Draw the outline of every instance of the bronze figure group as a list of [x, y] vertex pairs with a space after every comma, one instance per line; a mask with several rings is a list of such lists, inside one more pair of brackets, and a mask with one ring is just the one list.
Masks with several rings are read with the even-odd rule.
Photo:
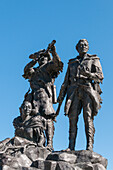
[[[14, 119], [13, 124], [15, 128], [15, 136], [22, 137], [34, 142], [40, 147], [45, 147], [49, 149], [49, 150], [53, 150], [54, 121], [60, 110], [60, 107], [66, 95], [66, 102], [64, 112], [65, 110], [65, 115], [69, 117], [69, 147], [66, 149], [67, 151], [74, 150], [75, 146], [76, 139], [77, 133], [77, 128], [78, 118], [83, 108], [83, 115], [85, 126], [85, 131], [86, 135], [87, 143], [86, 149], [92, 151], [93, 149], [94, 136], [95, 130], [93, 121], [99, 110], [101, 106], [102, 100], [100, 96], [102, 92], [99, 85], [103, 79], [103, 75], [101, 66], [98, 55], [93, 55], [87, 54], [89, 47], [88, 41], [85, 39], [80, 39], [76, 46], [76, 49], [79, 54], [76, 58], [70, 59], [68, 63], [68, 67], [64, 81], [61, 87], [59, 95], [57, 100], [56, 93], [56, 87], [54, 84], [55, 80], [63, 69], [63, 63], [56, 52], [55, 43], [57, 42], [54, 40], [49, 44], [47, 49], [40, 50], [40, 51], [30, 55], [29, 58], [32, 59], [24, 68], [24, 73], [23, 77], [29, 81], [30, 85], [30, 89], [25, 95], [24, 100], [20, 108], [20, 116]], [[55, 103], [60, 103], [56, 112], [53, 108], [53, 104], [57, 104]], [[38, 63], [39, 66], [34, 67]]]

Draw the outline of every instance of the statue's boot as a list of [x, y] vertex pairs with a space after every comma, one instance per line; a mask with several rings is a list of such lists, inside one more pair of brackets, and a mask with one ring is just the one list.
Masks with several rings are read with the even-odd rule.
[[51, 150], [55, 150], [53, 148], [53, 135], [49, 135], [47, 139], [47, 148]]
[[89, 130], [86, 130], [86, 134], [87, 142], [86, 150], [94, 151], [93, 150], [94, 136], [95, 130], [93, 125], [90, 129], [89, 127]]
[[77, 133], [70, 133], [69, 136], [69, 148], [66, 150], [70, 149], [71, 151], [74, 150], [75, 146], [75, 142]]
[[47, 127], [46, 131], [47, 143], [47, 148], [51, 150], [53, 150], [53, 142], [54, 128], [54, 124], [52, 120], [47, 120]]
[[94, 151], [93, 150], [93, 140], [90, 136], [88, 139], [87, 137], [87, 145], [86, 150]]
[[45, 139], [43, 134], [41, 137], [40, 135], [40, 138], [38, 142], [38, 146], [40, 147], [44, 147]]

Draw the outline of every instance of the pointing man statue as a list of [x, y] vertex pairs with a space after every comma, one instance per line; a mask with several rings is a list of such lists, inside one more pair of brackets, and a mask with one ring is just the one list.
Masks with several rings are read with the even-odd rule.
[[[46, 130], [45, 130], [47, 142], [47, 149], [48, 147], [51, 151], [53, 148], [53, 141], [54, 129], [54, 125], [53, 120], [55, 120], [55, 117], [56, 113], [53, 107], [53, 104], [57, 103], [56, 96], [56, 92], [54, 83], [55, 79], [56, 78], [57, 78], [60, 72], [63, 68], [63, 64], [61, 60], [56, 51], [56, 48], [54, 44], [57, 42], [54, 40], [49, 44], [47, 49], [46, 50], [44, 49], [37, 52], [29, 56], [32, 60], [25, 66], [24, 70], [24, 74], [23, 76], [24, 78], [29, 80], [31, 89], [32, 89], [32, 92], [28, 94], [28, 96], [30, 99], [32, 103], [33, 107], [34, 110], [35, 108], [36, 115], [40, 114], [42, 116], [46, 119]], [[36, 67], [36, 65], [38, 62], [38, 67]], [[52, 58], [50, 54], [50, 52], [52, 54]]]
[[79, 54], [76, 58], [72, 59], [69, 60], [68, 67], [64, 82], [63, 81], [58, 99], [59, 104], [60, 106], [65, 96], [66, 95], [67, 95], [65, 107], [65, 115], [68, 115], [69, 119], [69, 146], [67, 150], [74, 150], [77, 133], [77, 129], [78, 117], [81, 112], [81, 111], [83, 107], [83, 115], [85, 126], [85, 130], [87, 141], [87, 145], [86, 149], [91, 151], [93, 150], [94, 136], [95, 131], [93, 122], [94, 118], [101, 106], [100, 105], [102, 102], [100, 95], [102, 92], [100, 88], [99, 83], [102, 83], [103, 77], [103, 75], [101, 65], [99, 59], [97, 55], [93, 55], [87, 54], [87, 52], [89, 48], [88, 41], [85, 39], [81, 39], [76, 46], [76, 50], [77, 50]]

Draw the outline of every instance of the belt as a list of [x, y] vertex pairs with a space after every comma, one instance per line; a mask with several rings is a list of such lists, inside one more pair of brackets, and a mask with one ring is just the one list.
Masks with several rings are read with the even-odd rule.
[[92, 83], [92, 81], [88, 79], [74, 78], [73, 81], [71, 81], [70, 85], [78, 85], [85, 86], [89, 86], [90, 83]]

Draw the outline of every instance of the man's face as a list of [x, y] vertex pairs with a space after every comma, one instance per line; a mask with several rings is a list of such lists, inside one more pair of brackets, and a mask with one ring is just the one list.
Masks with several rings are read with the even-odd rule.
[[87, 53], [87, 52], [89, 48], [88, 42], [85, 40], [81, 41], [80, 41], [78, 45], [78, 50], [79, 54], [83, 54]]
[[23, 105], [22, 109], [22, 113], [26, 116], [30, 115], [32, 108], [31, 103], [27, 102]]
[[44, 56], [41, 56], [39, 60], [38, 61], [39, 65], [42, 65], [47, 63], [48, 61], [48, 57]]

